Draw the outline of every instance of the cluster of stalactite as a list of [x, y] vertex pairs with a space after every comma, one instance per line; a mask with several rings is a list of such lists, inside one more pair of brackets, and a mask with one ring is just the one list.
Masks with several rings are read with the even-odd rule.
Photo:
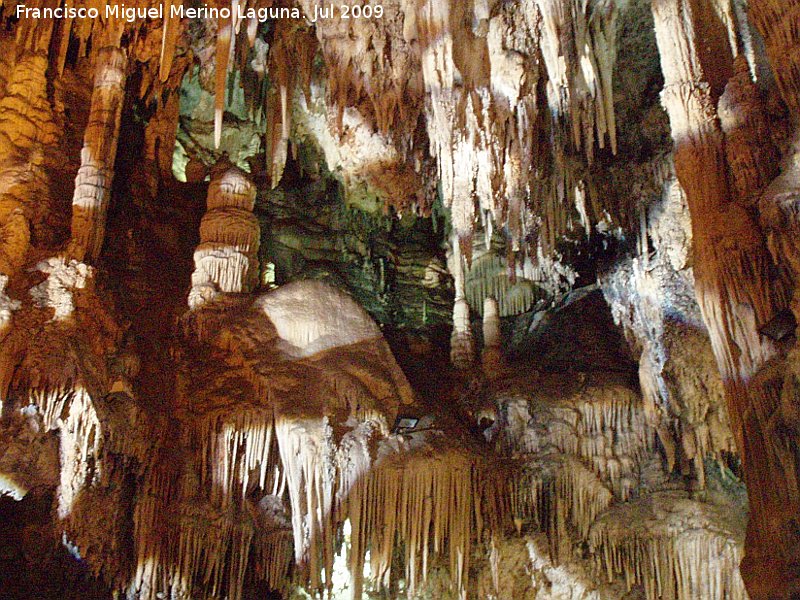
[[[497, 223], [510, 239], [508, 267], [512, 283], [518, 270], [543, 280], [538, 265], [550, 257], [559, 235], [578, 223], [588, 231], [591, 219], [603, 212], [581, 177], [573, 175], [565, 153], [583, 152], [590, 162], [596, 145], [617, 145], [610, 89], [615, 50], [615, 7], [596, 4], [529, 2], [515, 9], [483, 2], [471, 7], [431, 0], [425, 3], [387, 2], [379, 19], [321, 19], [315, 26], [327, 72], [329, 127], [341, 141], [345, 113], [353, 110], [378, 130], [397, 151], [377, 157], [357, 148], [356, 174], [381, 192], [388, 204], [427, 212], [432, 204], [433, 186], [423, 186], [425, 143], [419, 140], [418, 118], [424, 115], [431, 152], [435, 158], [445, 205], [452, 211], [456, 242], [469, 263], [476, 218]], [[95, 86], [73, 204], [71, 255], [79, 260], [96, 257], [102, 244], [127, 70], [141, 72], [140, 96], [156, 103], [156, 112], [146, 129], [147, 158], [166, 169], [178, 115], [175, 87], [192, 60], [185, 47], [193, 40], [185, 22], [173, 18], [166, 4], [164, 21], [138, 29], [122, 19], [112, 19], [103, 25], [69, 22], [55, 31], [26, 19], [17, 26], [17, 38], [33, 48], [49, 48], [59, 73], [63, 72], [70, 39], [77, 40], [80, 57], [90, 50], [95, 64]], [[258, 84], [245, 84], [245, 93], [258, 117], [266, 115], [266, 169], [274, 186], [279, 182], [287, 157], [296, 92], [300, 88], [309, 103], [316, 42], [304, 20], [278, 19], [268, 47], [258, 36], [258, 21], [253, 15], [241, 22], [237, 15], [251, 6], [247, 3], [231, 3], [232, 18], [204, 24], [202, 36], [214, 38], [214, 142], [219, 147], [226, 103], [226, 92], [233, 69], [244, 68], [251, 48], [261, 58], [250, 63]], [[535, 292], [529, 283], [493, 292], [504, 314], [527, 309]], [[322, 2], [300, 2], [306, 18], [325, 8]], [[554, 154], [538, 151], [545, 131], [552, 133]], [[546, 79], [547, 99], [537, 97], [539, 79]], [[147, 8], [151, 4], [139, 1], [130, 7]], [[146, 41], [161, 36], [158, 48]], [[544, 118], [546, 103], [553, 119]], [[481, 311], [482, 298], [472, 309]]]
[[598, 385], [589, 381], [583, 388], [562, 397], [550, 396], [547, 386], [543, 386], [540, 394], [533, 394], [537, 398], [541, 397], [532, 414], [525, 405], [526, 395], [515, 388], [500, 392], [501, 404], [506, 404], [509, 424], [497, 444], [511, 454], [554, 453], [574, 458], [583, 462], [610, 494], [625, 502], [638, 487], [640, 466], [654, 448], [653, 430], [647, 426], [641, 399], [624, 385]]
[[[314, 25], [327, 74], [326, 120], [311, 137], [324, 147], [329, 168], [344, 167], [345, 177], [366, 182], [399, 211], [428, 212], [433, 203], [434, 187], [423, 185], [427, 170], [426, 144], [433, 156], [445, 206], [451, 210], [455, 238], [468, 262], [472, 251], [470, 241], [482, 222], [495, 223], [509, 240], [512, 272], [517, 262], [532, 271], [552, 254], [560, 236], [573, 229], [590, 231], [594, 223], [609, 216], [580, 164], [592, 163], [597, 147], [617, 146], [611, 87], [615, 60], [616, 4], [525, 1], [521, 6], [480, 2], [466, 7], [454, 2], [434, 0], [422, 3], [393, 0], [381, 4], [381, 19], [322, 19]], [[269, 71], [277, 82], [268, 94], [267, 168], [274, 186], [280, 178], [290, 137], [291, 111], [309, 111], [309, 59], [314, 50], [305, 29], [278, 26], [270, 50]], [[362, 124], [375, 129], [379, 143], [354, 144], [353, 133]], [[338, 158], [326, 147], [328, 136], [349, 149], [351, 156]], [[308, 0], [300, 3], [306, 17], [328, 8], [323, 2]], [[293, 105], [291, 99], [297, 86], [303, 88], [306, 102]], [[423, 118], [428, 141], [420, 139], [418, 121]], [[376, 144], [385, 146], [379, 154], [371, 151]]]
[[[290, 579], [288, 557], [292, 559], [295, 580], [313, 590], [330, 589], [336, 545], [345, 520], [352, 528], [349, 556], [355, 597], [361, 596], [364, 556], [368, 551], [374, 579], [387, 587], [401, 578], [409, 585], [420, 585], [428, 570], [428, 557], [449, 552], [454, 587], [465, 590], [470, 550], [485, 530], [497, 531], [505, 514], [497, 499], [500, 482], [490, 487], [486, 460], [435, 435], [430, 439], [390, 435], [388, 424], [410, 396], [403, 377], [393, 362], [379, 332], [363, 312], [340, 292], [311, 282], [283, 287], [263, 297], [251, 307], [228, 305], [220, 312], [213, 302], [188, 314], [186, 323], [189, 345], [185, 350], [181, 405], [186, 412], [191, 467], [185, 467], [179, 488], [151, 486], [162, 500], [141, 514], [138, 590], [188, 592], [187, 583], [203, 576], [216, 593], [239, 598], [247, 569], [270, 574], [269, 586], [282, 590]], [[171, 542], [156, 536], [159, 511], [200, 502], [204, 507], [195, 517], [182, 518]], [[226, 366], [197, 362], [201, 347], [230, 354]], [[257, 547], [264, 564], [245, 564], [262, 531], [253, 513], [269, 524], [267, 537]], [[398, 545], [405, 548], [405, 574], [391, 570]], [[320, 305], [299, 306], [298, 298], [314, 298], [321, 291]], [[201, 553], [199, 544], [216, 548]], [[226, 591], [218, 588], [221, 581], [229, 582]], [[218, 520], [209, 522], [209, 510]], [[304, 354], [303, 347], [318, 350]], [[289, 530], [293, 544], [286, 543]], [[199, 380], [193, 373], [206, 373]]]
[[[572, 2], [525, 2], [517, 6], [505, 5], [492, 12], [488, 1], [469, 7], [455, 3], [429, 1], [420, 5], [409, 32], [419, 45], [423, 78], [428, 100], [425, 111], [431, 150], [436, 157], [445, 205], [453, 210], [453, 227], [467, 257], [478, 211], [490, 213], [497, 224], [507, 227], [516, 249], [523, 238], [533, 232], [549, 252], [557, 235], [565, 230], [572, 218], [567, 200], [585, 193], [584, 183], [570, 176], [564, 160], [565, 147], [584, 151], [588, 160], [592, 159], [596, 141], [616, 143], [614, 119], [611, 97], [611, 73], [615, 58], [614, 7]], [[548, 154], [540, 151], [537, 130], [541, 123], [537, 85], [539, 78], [546, 78], [547, 98], [556, 144], [553, 180], [531, 178], [531, 173], [538, 165], [531, 162]], [[523, 203], [528, 194], [544, 199], [539, 223], [533, 222]], [[539, 51], [544, 60], [541, 74], [535, 63]]]
[[[22, 497], [34, 489], [56, 489], [55, 520], [65, 540], [87, 563], [94, 574], [103, 577], [113, 585], [121, 585], [125, 582], [126, 556], [125, 528], [128, 500], [125, 496], [125, 478], [137, 475], [150, 458], [147, 454], [152, 433], [147, 420], [128, 394], [111, 392], [112, 378], [105, 359], [115, 349], [120, 333], [108, 311], [93, 293], [92, 270], [74, 261], [66, 264], [63, 259], [50, 259], [39, 266], [48, 276], [44, 282], [30, 289], [29, 300], [15, 302], [11, 326], [6, 328], [0, 349], [0, 407], [4, 427], [18, 428], [21, 436], [3, 439], [7, 459], [13, 458], [15, 445], [28, 440], [27, 455], [38, 462], [37, 472], [20, 491]], [[48, 464], [46, 445], [53, 436], [57, 432], [57, 453]], [[7, 476], [14, 482], [19, 465], [5, 464]], [[97, 505], [105, 506], [108, 512], [98, 513]], [[117, 557], [116, 562], [107, 562], [108, 555]], [[30, 451], [38, 448], [42, 453], [38, 457]]]
[[[292, 580], [314, 590], [330, 589], [336, 543], [346, 520], [351, 527], [349, 557], [353, 589], [361, 590], [367, 551], [374, 586], [394, 590], [402, 579], [406, 588], [424, 590], [433, 562], [445, 564], [455, 596], [468, 596], [470, 560], [481, 553], [492, 566], [495, 589], [502, 571], [496, 548], [507, 514], [513, 516], [520, 531], [532, 524], [546, 532], [552, 560], [569, 563], [576, 544], [591, 541], [599, 564], [606, 573], [619, 574], [670, 599], [723, 598], [742, 593], [735, 565], [740, 555], [733, 530], [713, 533], [717, 521], [701, 522], [694, 538], [685, 537], [682, 522], [670, 527], [661, 521], [634, 536], [626, 528], [634, 520], [603, 515], [629, 495], [653, 446], [653, 431], [647, 427], [640, 398], [625, 385], [607, 385], [578, 377], [574, 393], [540, 383], [532, 393], [528, 382], [499, 393], [506, 424], [498, 445], [521, 462], [521, 475], [508, 480], [493, 460], [435, 429], [390, 436], [388, 427], [396, 413], [412, 409], [409, 388], [373, 321], [342, 292], [316, 282], [291, 283], [259, 298], [221, 295], [184, 316], [185, 340], [177, 350], [180, 372], [173, 422], [147, 426], [128, 394], [104, 394], [116, 387], [98, 365], [85, 365], [97, 352], [61, 338], [64, 326], [76, 336], [87, 323], [70, 324], [58, 307], [73, 306], [72, 319], [93, 318], [90, 286], [78, 276], [91, 271], [58, 262], [42, 265], [56, 281], [33, 292], [30, 306], [13, 311], [12, 322], [32, 311], [55, 329], [43, 347], [31, 345], [22, 326], [14, 343], [3, 346], [13, 400], [4, 411], [32, 402], [46, 427], [60, 430], [59, 505], [67, 538], [95, 570], [131, 597], [241, 597], [250, 578], [260, 578], [273, 589], [286, 592]], [[131, 512], [118, 492], [125, 474], [137, 473], [136, 503]], [[133, 512], [134, 546], [129, 564], [118, 561], [126, 552], [122, 523]], [[485, 339], [491, 349], [498, 334], [497, 322], [487, 317]], [[65, 294], [76, 296], [69, 302], [44, 301]], [[55, 373], [53, 382], [32, 375]], [[489, 302], [484, 317], [497, 314]], [[692, 503], [688, 511], [707, 510]], [[104, 505], [102, 516], [92, 507]]]
[[[571, 594], [586, 593], [593, 598], [620, 597], [625, 591], [603, 590], [601, 582], [620, 582], [626, 591], [640, 585], [647, 598], [748, 598], [737, 566], [742, 556], [743, 518], [728, 508], [691, 499], [688, 493], [658, 483], [661, 460], [656, 458], [655, 430], [647, 425], [642, 398], [625, 384], [591, 379], [569, 391], [540, 382], [535, 390], [521, 381], [513, 380], [496, 394], [506, 423], [497, 445], [519, 464], [519, 474], [508, 482], [511, 510], [518, 532], [529, 532], [531, 525], [546, 534], [545, 554], [552, 568], [564, 569], [557, 579], [570, 581]], [[535, 559], [533, 550], [542, 545], [531, 538], [528, 543], [531, 553], [529, 568], [542, 569], [542, 559]], [[586, 544], [588, 551], [586, 564], [576, 557], [576, 548]], [[537, 576], [549, 580], [545, 572]]]
[[[371, 575], [381, 588], [391, 590], [399, 579], [404, 579], [409, 594], [423, 587], [430, 566], [437, 554], [445, 554], [447, 568], [458, 597], [467, 598], [470, 559], [475, 543], [487, 536], [497, 535], [503, 528], [507, 510], [502, 499], [502, 476], [491, 476], [489, 466], [440, 439], [410, 450], [385, 449], [373, 470], [353, 487], [347, 502], [347, 511], [352, 527], [350, 555], [350, 570], [352, 574], [364, 573], [364, 549], [370, 548], [369, 561]], [[395, 540], [400, 540], [404, 547], [405, 573], [392, 571]], [[358, 576], [354, 582], [355, 593], [360, 595], [362, 584]], [[436, 451], [437, 460], [431, 460], [431, 450]]]
[[601, 277], [601, 285], [615, 321], [622, 326], [630, 344], [639, 361], [639, 380], [645, 403], [645, 412], [649, 425], [655, 429], [666, 454], [669, 472], [678, 469], [684, 474], [694, 476], [702, 489], [705, 485], [705, 460], [725, 461], [725, 457], [737, 453], [725, 408], [722, 381], [715, 366], [708, 336], [694, 295], [691, 262], [691, 223], [687, 211], [686, 198], [675, 176], [672, 162], [665, 157], [644, 174], [650, 183], [638, 186], [643, 190], [654, 189], [657, 198], [643, 215], [635, 256], [618, 263]]
[[[361, 590], [365, 556], [369, 552], [375, 585], [392, 587], [400, 580], [422, 588], [433, 558], [447, 557], [455, 591], [465, 598], [472, 548], [500, 530], [508, 513], [501, 499], [504, 479], [483, 456], [434, 431], [407, 436], [390, 434], [389, 424], [413, 396], [378, 329], [362, 309], [340, 291], [314, 282], [285, 287], [256, 301], [223, 296], [189, 312], [184, 319], [185, 343], [177, 349], [180, 374], [171, 418], [143, 409], [119, 381], [125, 365], [115, 367], [116, 381], [97, 352], [115, 338], [80, 340], [78, 331], [101, 310], [90, 285], [52, 286], [51, 294], [75, 294], [71, 317], [57, 316], [59, 304], [32, 300], [19, 310], [27, 322], [38, 319], [47, 337], [45, 348], [26, 338], [24, 327], [10, 329], [12, 339], [3, 345], [3, 418], [38, 414], [41, 432], [59, 431], [57, 472], [42, 475], [56, 480], [59, 522], [71, 547], [113, 587], [134, 598], [179, 597], [241, 597], [248, 582], [263, 581], [273, 590], [287, 592], [292, 581], [314, 590], [330, 589], [333, 559], [345, 520], [352, 526], [351, 566], [355, 588]], [[400, 572], [393, 556], [403, 547]], [[318, 305], [299, 302], [320, 295]], [[25, 495], [24, 485], [11, 491]]]
[[[473, 236], [478, 221], [493, 221], [507, 235], [511, 253], [527, 254], [533, 270], [553, 250], [560, 235], [577, 223], [587, 229], [602, 211], [598, 199], [573, 163], [579, 152], [588, 163], [605, 140], [616, 146], [610, 77], [615, 55], [614, 4], [549, 0], [493, 4], [430, 1], [386, 3], [386, 21], [327, 22], [316, 29], [328, 70], [329, 102], [341, 128], [346, 110], [356, 108], [388, 138], [397, 137], [406, 164], [425, 160], [416, 135], [421, 114], [453, 226], [451, 271], [455, 281], [453, 361], [467, 368], [476, 355], [470, 329], [469, 302], [479, 311], [487, 297], [496, 299], [501, 315], [529, 309], [534, 297], [527, 287], [517, 295], [491, 275], [502, 267], [495, 260], [475, 264], [475, 287], [469, 288]], [[768, 139], [770, 127], [751, 77], [750, 35], [737, 10], [727, 3], [698, 4], [683, 0], [654, 0], [652, 7], [665, 84], [662, 100], [671, 122], [675, 171], [692, 217], [695, 286], [700, 310], [721, 375], [732, 429], [750, 493], [752, 521], [744, 570], [754, 598], [766, 597], [797, 561], [798, 462], [795, 450], [798, 434], [796, 357], [761, 332], [788, 310], [798, 272], [792, 163], [770, 189], [779, 148]], [[57, 27], [50, 19], [23, 19], [13, 25], [16, 52], [0, 57], [0, 273], [13, 275], [23, 266], [50, 200], [46, 173], [49, 150], [59, 142], [58, 117], [48, 99], [47, 69], [63, 75], [71, 42], [94, 63], [94, 83], [73, 200], [72, 237], [67, 256], [39, 263], [47, 279], [30, 290], [35, 309], [49, 315], [46, 324], [22, 317], [54, 333], [81, 325], [79, 314], [95, 310], [79, 304], [91, 275], [83, 260], [94, 263], [102, 248], [126, 85], [138, 68], [139, 95], [160, 105], [147, 133], [147, 157], [165, 167], [178, 113], [173, 91], [189, 63], [186, 25], [169, 18], [137, 27], [120, 19], [69, 21]], [[219, 490], [207, 500], [221, 511], [237, 479], [246, 490], [257, 464], [259, 486], [282, 490], [284, 478], [291, 500], [296, 560], [314, 573], [320, 565], [329, 573], [330, 552], [297, 535], [334, 539], [328, 522], [317, 516], [338, 502], [328, 488], [332, 448], [309, 447], [308, 438], [337, 436], [333, 424], [287, 422], [266, 418], [254, 433], [257, 449], [241, 448], [243, 462], [224, 459], [219, 473], [170, 473], [148, 466], [153, 493], [136, 508], [136, 527], [145, 540], [154, 535], [174, 487], [191, 488], [182, 480], [196, 476]], [[111, 387], [98, 384], [91, 368], [43, 382], [11, 382], [20, 359], [23, 342], [3, 340], [3, 410], [10, 395], [38, 408], [45, 428], [63, 432], [62, 459], [84, 464], [60, 482], [64, 515], [82, 489], [100, 486], [119, 469], [102, 464], [103, 419], [100, 400]], [[265, 96], [268, 127], [267, 157], [272, 183], [277, 183], [288, 154], [294, 87], [309, 88], [316, 45], [308, 28], [276, 30], [270, 60], [275, 84]], [[197, 574], [213, 591], [227, 582], [232, 597], [241, 592], [243, 561], [222, 565], [198, 550], [200, 534], [191, 514], [176, 540], [140, 548], [135, 589], [184, 589]], [[792, 118], [798, 118], [798, 1], [752, 0], [751, 13], [762, 34], [778, 85]], [[215, 138], [219, 144], [230, 72], [257, 42], [257, 22], [234, 19], [204, 24], [215, 39]], [[551, 443], [562, 452], [575, 453], [620, 498], [629, 490], [621, 461], [584, 416], [566, 421], [568, 432]], [[661, 331], [639, 333], [643, 388], [669, 462], [678, 462], [674, 431], [662, 431], [672, 396], [664, 387], [666, 363], [654, 343]], [[704, 458], [732, 448], [721, 415], [711, 430], [704, 405], [686, 405], [676, 444], [701, 478]], [[380, 411], [366, 401], [370, 394], [338, 377], [319, 375], [339, 412], [357, 404], [356, 417], [369, 421]], [[332, 346], [303, 347], [319, 337], [316, 324], [277, 338], [303, 360]], [[214, 266], [211, 277], [225, 292], [250, 290], [257, 231], [245, 226], [247, 285], [233, 285]], [[205, 222], [204, 241], [238, 246], [240, 230], [229, 231], [211, 217]], [[240, 552], [255, 539], [252, 527], [223, 516], [221, 522]], [[237, 355], [260, 399], [270, 386], [253, 356]], [[277, 460], [261, 465], [276, 438], [287, 457], [299, 448], [304, 458], [273, 473]], [[649, 286], [647, 233], [642, 238], [636, 285]], [[19, 303], [1, 296], [0, 327], [15, 322]], [[258, 541], [263, 552], [284, 552], [285, 540]], [[193, 316], [201, 341], [214, 318]], [[398, 189], [421, 171], [415, 164], [396, 178]], [[400, 206], [419, 195], [396, 192], [387, 202]], [[244, 438], [232, 428], [224, 442], [238, 450]], [[44, 367], [65, 374], [78, 359]], [[310, 499], [300, 495], [305, 486], [326, 489]], [[222, 336], [223, 349], [233, 352], [235, 336]], [[302, 5], [306, 16], [321, 4], [307, 0]], [[519, 258], [512, 256], [505, 264], [515, 274]], [[553, 139], [553, 150], [543, 151], [545, 133]], [[216, 537], [222, 556], [231, 549]], [[696, 589], [677, 581], [676, 590]], [[74, 354], [65, 342], [55, 346]], [[76, 328], [65, 339], [80, 337]]]

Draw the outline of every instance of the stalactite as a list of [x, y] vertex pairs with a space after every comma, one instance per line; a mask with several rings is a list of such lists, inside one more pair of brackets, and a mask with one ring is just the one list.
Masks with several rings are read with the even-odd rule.
[[[209, 491], [209, 497], [215, 505], [225, 507], [236, 501], [243, 501], [252, 482], [265, 492], [276, 493], [282, 478], [281, 468], [275, 453], [272, 416], [270, 412], [265, 410], [248, 412], [240, 409], [233, 414], [226, 410], [204, 415], [203, 419], [198, 421], [192, 434], [199, 459], [198, 467], [200, 484]], [[257, 481], [250, 482], [251, 474], [257, 474]]]
[[[430, 1], [407, 7], [406, 38], [420, 40], [423, 81], [431, 99], [426, 108], [428, 136], [437, 167], [445, 206], [452, 209], [454, 230], [469, 259], [468, 246], [475, 228], [476, 204], [511, 232], [516, 247], [520, 245], [528, 232], [519, 204], [524, 195], [544, 196], [551, 209], [544, 214], [543, 242], [547, 254], [555, 248], [554, 235], [564, 233], [571, 209], [568, 198], [581, 207], [580, 181], [563, 183], [572, 176], [565, 164], [563, 144], [572, 136], [574, 146], [592, 160], [596, 141], [603, 148], [607, 136], [616, 152], [616, 127], [613, 109], [612, 76], [616, 53], [615, 7], [582, 2], [540, 1], [529, 0], [511, 10], [501, 9], [491, 16], [462, 15], [470, 10], [454, 3]], [[531, 176], [537, 155], [534, 151], [537, 110], [536, 86], [540, 68], [533, 59], [541, 51], [553, 126], [558, 132], [553, 150], [557, 164], [550, 190], [539, 194], [541, 182]], [[467, 23], [482, 20], [483, 26], [472, 31]]]
[[330, 576], [333, 566], [333, 527], [335, 462], [331, 450], [333, 446], [331, 439], [332, 432], [326, 419], [291, 421], [279, 418], [276, 422], [276, 429], [282, 461], [286, 474], [290, 500], [295, 544], [295, 563], [301, 577], [309, 579], [311, 589], [320, 590], [324, 587], [319, 575], [323, 569], [327, 577], [326, 586], [330, 586]]
[[423, 450], [409, 454], [391, 451], [379, 459], [379, 463], [354, 487], [348, 500], [347, 513], [352, 525], [350, 571], [360, 592], [365, 550], [369, 550], [371, 575], [381, 587], [388, 589], [396, 544], [404, 546], [405, 582], [410, 595], [424, 586], [432, 556], [446, 555], [453, 586], [460, 598], [466, 598], [466, 587], [473, 544], [482, 538], [483, 530], [495, 531], [504, 518], [505, 507], [499, 501], [501, 478], [489, 479], [480, 487], [479, 477], [488, 475], [485, 468], [461, 451], [440, 449], [434, 456]]
[[592, 528], [590, 538], [595, 554], [596, 568], [610, 581], [617, 575], [622, 575], [629, 590], [635, 584], [643, 585], [647, 600], [688, 600], [694, 598], [745, 600], [748, 596], [736, 567], [741, 559], [741, 540], [735, 538], [742, 532], [724, 528], [725, 519], [709, 506], [692, 502], [679, 494], [666, 492], [655, 495], [650, 505], [639, 501], [626, 505], [622, 505], [603, 515]]
[[[316, 591], [330, 590], [335, 549], [350, 491], [371, 469], [376, 444], [389, 433], [388, 426], [401, 405], [410, 401], [407, 382], [387, 351], [379, 329], [359, 306], [343, 292], [319, 282], [308, 281], [285, 285], [256, 299], [251, 310], [226, 311], [207, 304], [188, 314], [187, 326], [196, 327], [201, 313], [208, 312], [199, 341], [231, 355], [224, 367], [204, 367], [214, 384], [187, 384], [185, 407], [198, 415], [190, 435], [198, 476], [197, 486], [205, 492], [211, 505], [223, 511], [248, 502], [255, 490], [279, 503], [287, 496], [291, 514], [291, 544], [286, 541], [271, 543], [254, 533], [252, 545], [256, 552], [284, 552], [292, 547], [297, 581]], [[273, 566], [261, 565], [253, 568], [274, 570], [276, 586], [282, 585], [276, 573], [285, 573], [285, 561]], [[232, 379], [238, 380], [235, 409], [231, 412]]]
[[176, 571], [173, 575], [172, 592], [189, 596], [194, 586], [193, 583], [198, 577], [211, 597], [224, 597], [230, 600], [237, 600], [241, 598], [249, 552], [253, 534], [252, 523], [237, 513], [228, 515], [223, 512], [216, 513], [201, 505], [184, 511], [181, 517], [177, 550]]
[[603, 148], [607, 134], [616, 153], [616, 129], [613, 107], [612, 72], [616, 56], [615, 45], [615, 10], [584, 2], [555, 0], [536, 0], [542, 21], [540, 45], [548, 77], [547, 95], [551, 113], [554, 117], [569, 120], [574, 147], [584, 150], [590, 162], [593, 157], [596, 130], [598, 144]]
[[265, 533], [256, 531], [252, 546], [254, 575], [257, 580], [266, 582], [269, 588], [284, 593], [288, 592], [289, 583], [289, 572], [293, 557], [291, 532], [281, 531], [269, 531]]
[[173, 5], [172, 0], [167, 0], [163, 6], [164, 16], [162, 27], [162, 41], [159, 62], [159, 78], [162, 83], [166, 82], [169, 77], [174, 58], [181, 25], [180, 20], [173, 19], [172, 14], [172, 9]]
[[[799, 223], [798, 212], [800, 190], [800, 137], [794, 141], [783, 163], [781, 173], [765, 190], [758, 202], [760, 222], [765, 232], [769, 249], [773, 257], [781, 266], [797, 290], [797, 283], [800, 278], [800, 249], [797, 244]], [[796, 317], [800, 314], [800, 306], [796, 299], [796, 293], [791, 305]]]
[[[10, 326], [13, 313], [21, 307], [21, 303], [8, 297], [6, 293], [6, 289], [8, 282], [8, 277], [4, 275], [0, 275], [0, 335], [4, 335], [8, 327]], [[2, 409], [2, 398], [5, 394], [5, 390], [0, 385], [0, 412]]]
[[[226, 89], [227, 79], [230, 68], [231, 57], [235, 48], [235, 36], [233, 30], [235, 16], [233, 14], [228, 18], [219, 17], [217, 25], [217, 37], [215, 57], [215, 93], [214, 116], [214, 148], [219, 149], [221, 140], [224, 112], [226, 104]], [[237, 0], [232, 0], [231, 5], [235, 6], [238, 4]]]
[[[539, 381], [535, 392], [529, 391], [532, 413], [523, 399], [503, 400], [506, 426], [498, 445], [518, 461], [520, 473], [508, 481], [512, 515], [518, 532], [528, 531], [531, 525], [547, 534], [551, 559], [562, 564], [573, 561], [573, 548], [588, 541], [591, 528], [600, 515], [615, 503], [631, 500], [640, 488], [641, 470], [653, 454], [653, 432], [647, 426], [640, 398], [625, 385], [594, 382], [590, 380], [577, 385], [565, 394], [562, 390], [555, 391], [547, 381]], [[523, 389], [503, 391], [501, 396], [515, 398]]]
[[[540, 379], [535, 386], [522, 383], [498, 391], [505, 414], [506, 434], [513, 438], [502, 444], [517, 467], [507, 485], [511, 512], [518, 532], [528, 539], [537, 530], [546, 533], [546, 542], [536, 544], [544, 553], [539, 549], [524, 568], [526, 574], [546, 560], [560, 571], [536, 574], [568, 586], [573, 598], [584, 589], [585, 582], [594, 581], [597, 593], [587, 598], [618, 598], [640, 585], [647, 599], [748, 598], [737, 567], [741, 557], [746, 518], [729, 506], [695, 501], [684, 491], [656, 491], [640, 496], [639, 476], [653, 484], [652, 474], [645, 476], [654, 457], [652, 434], [646, 423], [640, 398], [627, 387], [585, 380], [565, 391], [563, 384]], [[593, 562], [597, 575], [581, 574], [579, 554]], [[620, 473], [627, 473], [628, 486], [615, 486], [613, 482], [624, 479]], [[554, 595], [556, 588], [546, 587]]]
[[638, 256], [620, 263], [601, 278], [601, 286], [616, 323], [623, 327], [632, 348], [639, 353], [639, 378], [647, 423], [656, 431], [665, 453], [669, 472], [679, 469], [684, 476], [692, 476], [701, 489], [705, 486], [706, 460], [725, 464], [727, 456], [737, 453], [725, 406], [724, 391], [694, 293], [694, 283], [690, 260], [691, 226], [685, 195], [675, 176], [671, 158], [665, 157], [654, 162], [635, 186], [643, 196], [658, 194], [661, 199], [641, 214]]
[[102, 49], [96, 58], [95, 77], [89, 120], [84, 136], [84, 146], [81, 153], [81, 164], [75, 183], [75, 190], [72, 203], [73, 209], [70, 247], [68, 252], [70, 256], [80, 261], [87, 259], [90, 263], [99, 257], [105, 233], [107, 209], [109, 205], [125, 90], [127, 59], [126, 52], [117, 46], [109, 45]]
[[626, 387], [617, 385], [605, 387], [589, 385], [584, 389], [560, 399], [540, 404], [530, 420], [546, 431], [546, 435], [538, 434], [535, 445], [530, 445], [526, 438], [519, 439], [523, 446], [518, 446], [512, 439], [511, 452], [537, 452], [544, 448], [581, 460], [613, 493], [618, 500], [627, 500], [638, 485], [639, 467], [652, 450], [654, 442], [653, 431], [648, 426], [641, 400]]
[[313, 60], [317, 47], [316, 42], [310, 33], [306, 30], [288, 26], [285, 21], [278, 21], [269, 56], [269, 70], [274, 86], [267, 95], [266, 115], [267, 119], [266, 148], [267, 167], [272, 187], [277, 187], [282, 177], [287, 157], [292, 123], [292, 107], [295, 88], [301, 87], [307, 102], [311, 94], [310, 89]]
[[589, 468], [577, 459], [566, 456], [549, 456], [541, 459], [526, 461], [522, 469], [522, 476], [509, 481], [510, 486], [509, 493], [512, 513], [519, 532], [525, 522], [531, 522], [548, 535], [551, 558], [560, 561], [569, 561], [573, 544], [587, 540], [591, 526], [602, 512], [609, 508], [614, 498], [612, 493]]
[[148, 122], [145, 132], [146, 158], [157, 166], [162, 178], [172, 175], [172, 164], [178, 126], [180, 107], [180, 93], [173, 92], [168, 94], [166, 100], [161, 99], [158, 109], [155, 114]]

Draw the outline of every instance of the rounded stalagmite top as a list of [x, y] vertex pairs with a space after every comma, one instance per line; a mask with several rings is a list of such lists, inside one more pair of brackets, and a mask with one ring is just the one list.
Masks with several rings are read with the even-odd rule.
[[209, 185], [207, 199], [207, 207], [209, 211], [219, 208], [238, 208], [247, 211], [253, 211], [257, 191], [255, 185], [250, 179], [247, 173], [234, 166], [230, 166], [226, 169], [215, 169], [212, 180]]

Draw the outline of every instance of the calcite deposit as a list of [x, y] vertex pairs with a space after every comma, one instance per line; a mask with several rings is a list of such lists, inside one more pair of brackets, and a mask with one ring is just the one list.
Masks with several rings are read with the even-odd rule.
[[332, 3], [316, 0], [235, 0], [202, 5], [132, 0], [127, 14], [93, 1], [0, 3], [0, 537], [0, 597], [21, 599], [236, 600], [255, 598], [373, 598], [485, 600], [793, 600], [800, 594], [800, 350], [797, 346], [800, 268], [800, 3], [796, 0], [397, 0]]

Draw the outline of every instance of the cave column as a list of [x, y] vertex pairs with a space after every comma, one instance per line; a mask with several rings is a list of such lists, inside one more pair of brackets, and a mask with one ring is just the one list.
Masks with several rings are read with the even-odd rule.
[[98, 52], [89, 118], [84, 135], [84, 143], [81, 153], [81, 164], [76, 179], [72, 205], [73, 209], [71, 229], [72, 235], [69, 251], [71, 257], [81, 261], [93, 261], [98, 258], [103, 243], [107, 212], [110, 201], [122, 111], [125, 93], [127, 58], [126, 52], [116, 45], [107, 45]]
[[662, 102], [670, 118], [677, 176], [687, 195], [693, 230], [696, 294], [724, 383], [729, 416], [742, 459], [750, 503], [750, 516], [742, 572], [752, 600], [771, 598], [769, 590], [784, 590], [787, 598], [798, 585], [798, 572], [793, 568], [800, 560], [800, 541], [798, 533], [797, 455], [786, 451], [787, 441], [773, 426], [779, 405], [781, 380], [768, 367], [780, 360], [777, 348], [757, 331], [785, 306], [787, 296], [771, 276], [773, 266], [760, 229], [743, 207], [733, 202], [725, 158], [724, 139], [718, 119], [714, 92], [704, 69], [696, 31], [701, 7], [690, 0], [653, 0], [652, 5], [657, 39], [665, 81]]

